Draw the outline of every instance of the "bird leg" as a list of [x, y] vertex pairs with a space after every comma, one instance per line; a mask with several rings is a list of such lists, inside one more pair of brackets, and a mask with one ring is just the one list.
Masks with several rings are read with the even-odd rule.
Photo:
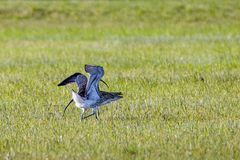
[[99, 113], [99, 110], [98, 106], [93, 109], [93, 113], [95, 113], [96, 120], [97, 119], [98, 119], [100, 111]]
[[98, 108], [94, 108], [93, 111], [93, 113], [84, 117], [84, 119], [85, 119], [91, 116], [95, 115], [95, 116], [97, 120], [99, 116], [99, 112]]
[[98, 119], [99, 115], [99, 110], [95, 111], [95, 118]]
[[81, 119], [81, 121], [85, 118], [84, 115], [85, 110], [86, 109], [82, 108]]
[[89, 117], [94, 115], [96, 113], [92, 113], [92, 114], [85, 116], [84, 119], [88, 118]]

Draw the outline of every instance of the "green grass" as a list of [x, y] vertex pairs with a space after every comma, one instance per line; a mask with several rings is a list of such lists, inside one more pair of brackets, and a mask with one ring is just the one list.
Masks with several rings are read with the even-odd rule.
[[[100, 2], [85, 2], [81, 3], [71, 2], [0, 2], [0, 131], [0, 159], [224, 159], [240, 159], [240, 22], [240, 1], [200, 0], [188, 0], [186, 1], [156, 1], [146, 2], [142, 1]], [[124, 95], [123, 99], [101, 108], [101, 115], [98, 121], [93, 117], [81, 122], [79, 109], [72, 104], [63, 119], [62, 115], [64, 106], [70, 98], [70, 91], [77, 86], [57, 87], [56, 85], [67, 76], [77, 71], [85, 73], [83, 69], [84, 64], [95, 64], [102, 65], [105, 69], [105, 75], [103, 79], [110, 85], [110, 90], [101, 84], [101, 90], [122, 91]], [[201, 74], [204, 78], [204, 83], [198, 79]]]

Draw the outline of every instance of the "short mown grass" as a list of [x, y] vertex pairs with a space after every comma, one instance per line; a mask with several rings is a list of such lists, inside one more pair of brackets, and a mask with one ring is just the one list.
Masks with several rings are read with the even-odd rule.
[[[240, 155], [240, 26], [240, 2], [236, 0], [229, 1], [209, 0], [166, 1], [156, 1], [78, 2], [24, 2], [12, 1], [0, 2], [0, 131], [0, 159], [225, 159], [239, 159]], [[71, 89], [76, 89], [75, 85], [63, 87], [57, 87], [58, 82], [75, 72], [85, 73], [82, 67], [86, 64], [95, 64], [103, 66], [105, 70], [104, 80], [110, 85], [109, 89], [101, 84], [101, 90], [123, 91], [124, 98], [101, 108], [100, 121], [93, 117], [80, 122], [80, 110], [73, 105], [67, 110], [65, 117], [62, 117], [63, 108], [71, 97]]]

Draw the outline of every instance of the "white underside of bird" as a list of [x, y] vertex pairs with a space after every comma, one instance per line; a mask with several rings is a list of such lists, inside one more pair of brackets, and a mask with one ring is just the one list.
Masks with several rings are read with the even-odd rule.
[[78, 95], [76, 92], [72, 91], [72, 97], [75, 103], [78, 108], [89, 109], [89, 108], [93, 108], [97, 107], [93, 105], [96, 104], [97, 102], [97, 101], [93, 99], [87, 99]]

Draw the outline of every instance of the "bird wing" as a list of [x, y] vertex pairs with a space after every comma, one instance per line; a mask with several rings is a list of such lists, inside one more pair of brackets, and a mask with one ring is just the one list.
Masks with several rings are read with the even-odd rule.
[[[78, 95], [84, 97], [85, 97], [85, 93], [87, 82], [87, 77], [84, 75], [80, 73], [74, 73], [74, 74], [68, 77], [64, 80], [58, 84], [58, 86], [62, 86], [72, 83], [76, 82], [75, 83], [77, 84], [78, 88]], [[73, 100], [72, 98], [66, 106], [65, 106], [63, 114], [64, 116], [65, 112], [69, 106], [73, 101]]]
[[87, 77], [84, 75], [80, 73], [74, 73], [74, 74], [68, 77], [60, 83], [59, 82], [58, 86], [62, 86], [66, 85], [70, 83], [75, 83], [73, 82], [77, 83], [78, 87], [78, 93], [82, 96], [84, 96], [87, 83]]
[[86, 97], [89, 99], [95, 99], [95, 100], [100, 98], [100, 96], [99, 83], [104, 74], [104, 72], [103, 67], [94, 65], [85, 65], [85, 71], [90, 74], [90, 76], [87, 83], [86, 92]]
[[64, 80], [58, 84], [58, 86], [62, 86], [66, 85], [70, 83], [76, 82], [76, 84], [79, 76], [80, 80], [82, 80], [82, 83], [87, 83], [87, 77], [84, 75], [80, 73], [75, 73], [73, 74], [72, 75], [68, 77]]

